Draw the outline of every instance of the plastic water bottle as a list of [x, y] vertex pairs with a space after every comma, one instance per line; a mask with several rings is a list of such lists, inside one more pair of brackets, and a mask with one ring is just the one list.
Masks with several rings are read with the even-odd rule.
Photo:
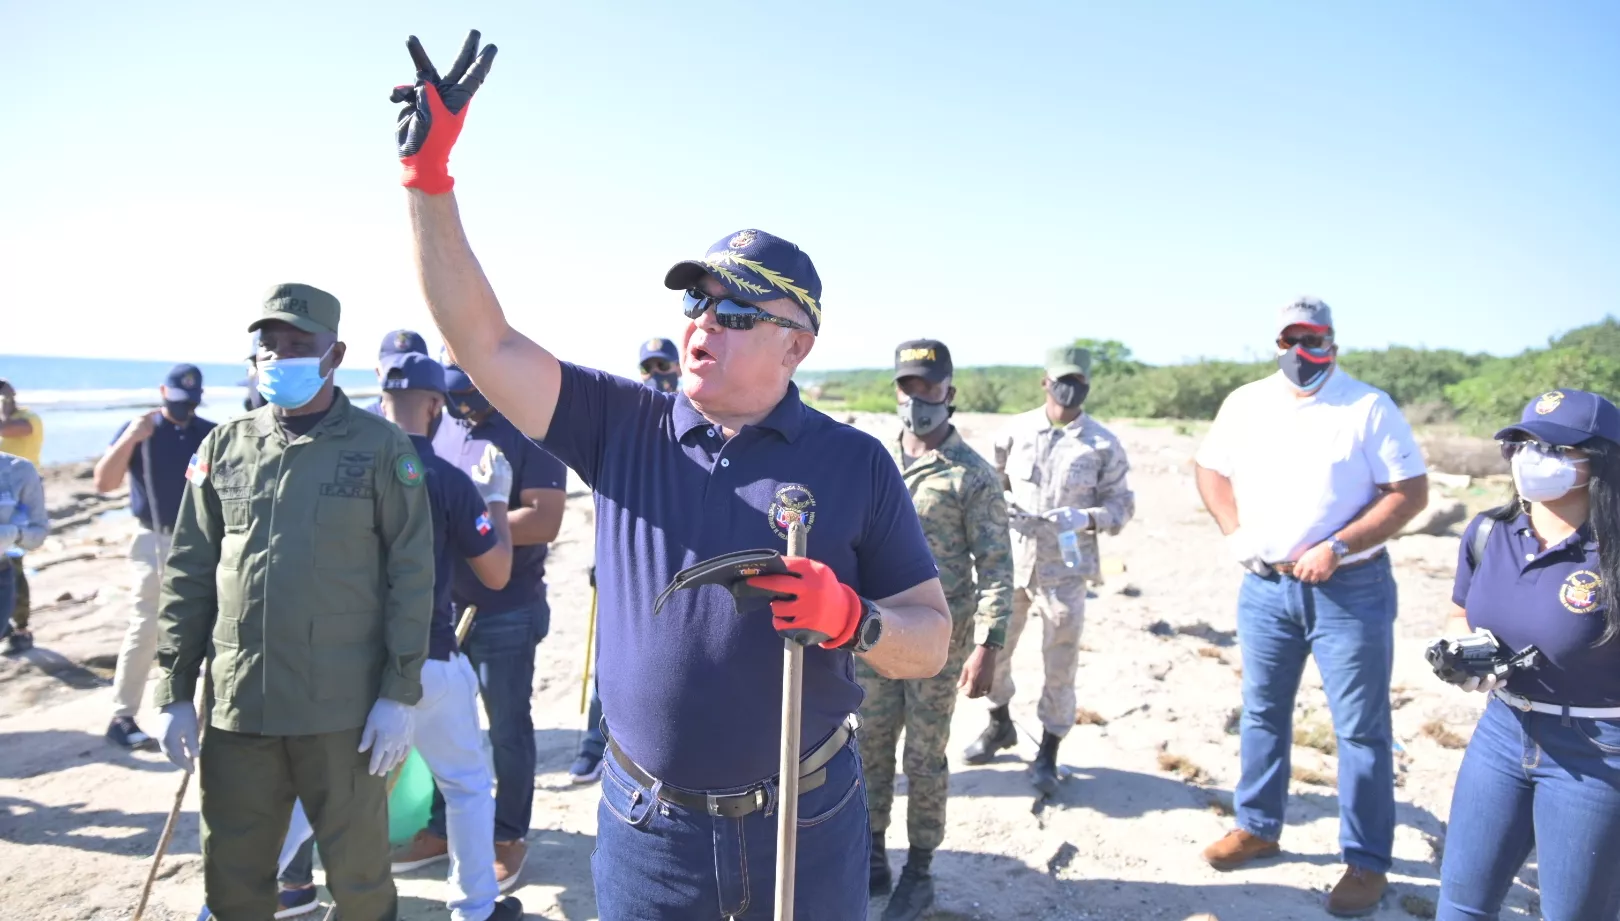
[[1058, 541], [1061, 549], [1064, 562], [1067, 567], [1072, 569], [1080, 565], [1082, 558], [1077, 533], [1071, 528], [1058, 531]]

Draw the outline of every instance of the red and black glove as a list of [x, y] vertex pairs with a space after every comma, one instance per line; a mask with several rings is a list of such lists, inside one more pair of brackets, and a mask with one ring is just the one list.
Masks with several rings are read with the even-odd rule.
[[473, 29], [468, 35], [451, 71], [442, 79], [416, 37], [411, 35], [406, 43], [416, 70], [417, 81], [414, 85], [396, 86], [390, 97], [391, 102], [407, 104], [401, 111], [397, 126], [398, 151], [404, 168], [402, 185], [431, 194], [443, 194], [453, 189], [454, 181], [448, 172], [448, 157], [461, 129], [470, 100], [487, 76], [497, 51], [496, 46], [488, 45], [474, 57], [481, 33]]
[[782, 557], [790, 573], [752, 577], [747, 584], [763, 590], [782, 593], [790, 597], [770, 602], [773, 614], [773, 625], [778, 633], [803, 645], [817, 644], [827, 649], [835, 649], [845, 645], [854, 637], [863, 609], [861, 600], [853, 589], [841, 583], [833, 570], [819, 561], [800, 557]]

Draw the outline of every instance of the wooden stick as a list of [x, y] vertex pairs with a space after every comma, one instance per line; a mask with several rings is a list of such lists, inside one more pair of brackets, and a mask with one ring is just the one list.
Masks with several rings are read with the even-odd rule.
[[[803, 645], [785, 638], [782, 692], [782, 722], [780, 755], [775, 910], [776, 921], [793, 921], [794, 914], [799, 776], [802, 718]], [[807, 529], [802, 519], [795, 514], [789, 524], [787, 556], [802, 557], [807, 556]]]
[[597, 617], [598, 591], [593, 578], [592, 589], [592, 596], [587, 637], [580, 704], [580, 711], [583, 715], [587, 712], [592, 664], [592, 653]]
[[[164, 824], [150, 867], [131, 921], [140, 921], [144, 913], [163, 858], [170, 842], [179, 817], [192, 773], [186, 770], [176, 792], [173, 804]], [[201, 742], [206, 729], [205, 723], [199, 722], [197, 750], [193, 760], [194, 768], [200, 767]]]

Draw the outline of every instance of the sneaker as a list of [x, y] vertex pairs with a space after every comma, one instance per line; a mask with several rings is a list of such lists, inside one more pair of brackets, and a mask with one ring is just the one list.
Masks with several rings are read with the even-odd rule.
[[516, 884], [526, 862], [527, 846], [524, 840], [495, 842], [495, 873], [498, 891], [504, 892]]
[[17, 653], [24, 652], [33, 649], [34, 643], [31, 632], [24, 630], [14, 629], [6, 636], [10, 652]]
[[1387, 878], [1385, 874], [1350, 865], [1340, 880], [1330, 892], [1326, 907], [1329, 913], [1338, 917], [1359, 917], [1375, 912], [1387, 888]]
[[581, 753], [574, 761], [569, 771], [570, 782], [574, 784], [586, 784], [593, 783], [599, 780], [602, 768], [602, 756], [588, 753]]
[[122, 716], [113, 718], [105, 733], [106, 738], [115, 745], [130, 750], [142, 749], [147, 750], [156, 748], [155, 740], [139, 728], [132, 717]]
[[416, 834], [409, 843], [394, 851], [391, 858], [391, 869], [393, 873], [409, 872], [448, 859], [449, 855], [447, 840], [424, 829]]
[[522, 904], [516, 897], [507, 897], [497, 901], [491, 914], [487, 917], [486, 921], [519, 921], [524, 915]]
[[272, 916], [276, 919], [290, 918], [316, 911], [320, 906], [316, 888], [312, 885], [304, 888], [280, 888], [278, 895], [278, 911]]
[[1259, 837], [1241, 829], [1233, 829], [1224, 837], [1204, 850], [1203, 857], [1214, 869], [1225, 871], [1235, 869], [1253, 860], [1277, 855], [1280, 851], [1279, 843]]

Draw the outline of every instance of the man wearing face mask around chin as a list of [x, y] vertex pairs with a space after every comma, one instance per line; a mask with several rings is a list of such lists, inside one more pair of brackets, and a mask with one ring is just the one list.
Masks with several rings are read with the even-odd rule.
[[[272, 288], [249, 331], [260, 331], [257, 388], [270, 405], [224, 423], [205, 436], [189, 462], [160, 599], [156, 736], [169, 760], [188, 772], [199, 761], [206, 904], [220, 921], [269, 918], [278, 908], [275, 868], [295, 799], [304, 805], [325, 861], [327, 885], [345, 919], [394, 919], [398, 903], [390, 874], [384, 777], [410, 749], [430, 631], [434, 592], [434, 538], [424, 465], [402, 429], [354, 406], [332, 381], [346, 351], [337, 334], [341, 308], [335, 296], [305, 284], [285, 284]], [[209, 667], [206, 734], [201, 732], [193, 694], [205, 658]]]
[[949, 774], [946, 755], [951, 720], [959, 688], [975, 699], [988, 694], [1012, 610], [1013, 570], [1005, 501], [996, 469], [969, 447], [950, 423], [953, 367], [948, 347], [934, 339], [904, 342], [896, 350], [895, 385], [902, 431], [890, 444], [938, 569], [954, 624], [945, 668], [933, 678], [903, 680], [884, 677], [860, 659], [855, 674], [864, 691], [859, 738], [872, 828], [870, 887], [873, 896], [890, 891], [891, 877], [884, 841], [893, 802], [897, 743], [905, 731], [904, 767], [909, 786], [907, 812], [908, 859], [883, 915], [884, 921], [915, 921], [932, 905], [935, 896], [930, 859], [944, 837]]
[[203, 376], [195, 365], [175, 365], [160, 388], [163, 409], [144, 414], [121, 427], [94, 470], [96, 490], [107, 494], [122, 485], [128, 473], [131, 512], [139, 527], [129, 547], [134, 605], [118, 658], [114, 682], [114, 710], [105, 737], [123, 748], [149, 747], [154, 741], [135, 724], [156, 651], [158, 618], [159, 583], [183, 493], [188, 462], [215, 423], [195, 415], [203, 396]]
[[1015, 746], [1017, 738], [1008, 709], [1015, 691], [1011, 675], [1012, 653], [1031, 612], [1042, 619], [1045, 681], [1036, 711], [1045, 731], [1032, 770], [1032, 782], [1043, 795], [1051, 795], [1058, 787], [1057, 749], [1074, 722], [1076, 703], [1074, 685], [1088, 580], [1101, 576], [1097, 533], [1117, 534], [1134, 514], [1134, 497], [1127, 480], [1129, 461], [1118, 438], [1082, 410], [1089, 391], [1090, 352], [1080, 347], [1053, 349], [1046, 358], [1044, 383], [1045, 406], [1015, 417], [996, 449], [998, 465], [1010, 483], [1014, 506], [1010, 508], [1016, 587], [1005, 652], [998, 659], [991, 694], [991, 724], [965, 754], [968, 763], [988, 763], [998, 750]]
[[1315, 656], [1331, 710], [1338, 744], [1341, 839], [1347, 870], [1329, 895], [1327, 911], [1349, 917], [1374, 910], [1386, 887], [1395, 821], [1389, 696], [1397, 593], [1384, 543], [1427, 504], [1425, 461], [1403, 416], [1387, 395], [1338, 369], [1331, 309], [1319, 299], [1303, 298], [1283, 309], [1276, 325], [1278, 374], [1239, 388], [1227, 397], [1196, 456], [1198, 492], [1226, 538], [1233, 559], [1247, 571], [1239, 594], [1238, 631], [1243, 657], [1241, 776], [1235, 790], [1236, 829], [1204, 851], [1206, 862], [1223, 871], [1278, 853], [1286, 802], [1295, 697], [1307, 656]]

